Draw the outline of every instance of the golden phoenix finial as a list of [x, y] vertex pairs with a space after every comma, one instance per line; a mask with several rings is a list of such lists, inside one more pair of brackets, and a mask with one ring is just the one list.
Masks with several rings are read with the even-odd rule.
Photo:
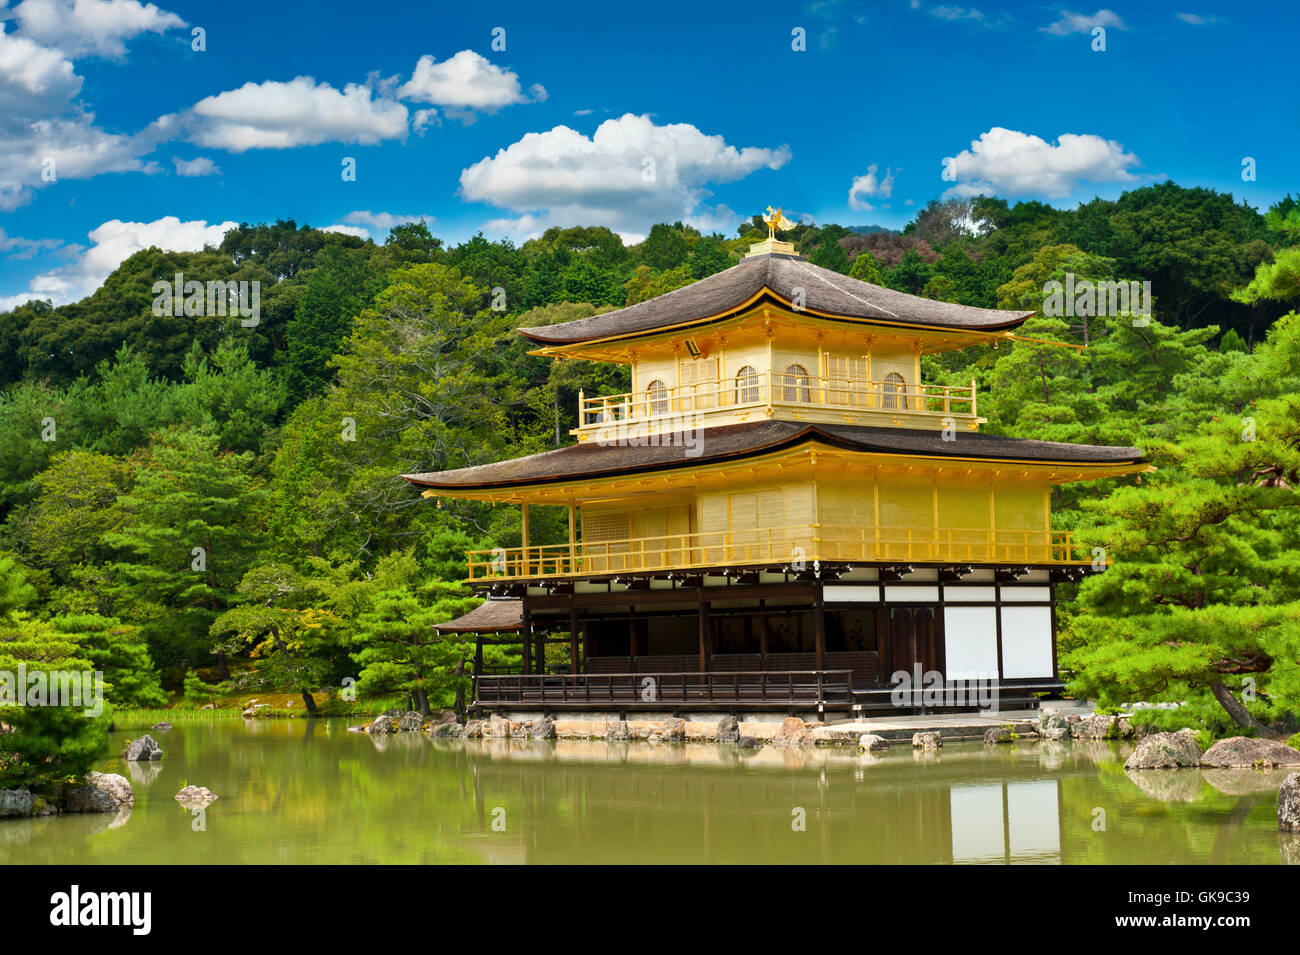
[[769, 204], [766, 209], [766, 214], [762, 216], [762, 220], [768, 225], [769, 238], [774, 240], [776, 231], [787, 231], [795, 228], [795, 224], [784, 216], [780, 207], [774, 210]]

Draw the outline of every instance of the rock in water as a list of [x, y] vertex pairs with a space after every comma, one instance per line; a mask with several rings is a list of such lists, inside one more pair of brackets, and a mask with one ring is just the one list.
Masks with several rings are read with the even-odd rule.
[[72, 787], [64, 792], [63, 809], [67, 812], [114, 812], [134, 806], [134, 793], [129, 781], [121, 775], [92, 772], [86, 777], [88, 785]]
[[1300, 751], [1276, 741], [1238, 736], [1217, 741], [1200, 757], [1200, 766], [1212, 768], [1263, 768], [1300, 766]]
[[497, 715], [493, 715], [489, 721], [486, 735], [492, 738], [508, 738], [511, 733], [511, 722]]
[[685, 740], [685, 720], [674, 717], [670, 717], [664, 721], [657, 734], [660, 740], [667, 742], [680, 742]]
[[717, 742], [737, 742], [740, 736], [738, 720], [732, 715], [728, 715], [720, 719], [717, 725], [716, 734], [716, 738]]
[[460, 738], [467, 735], [467, 728], [455, 722], [437, 723], [430, 727], [427, 733], [428, 738], [432, 739], [437, 738]]
[[407, 711], [400, 719], [397, 724], [397, 730], [405, 732], [417, 732], [422, 729], [424, 721], [420, 713], [413, 711]]
[[163, 752], [154, 739], [147, 734], [127, 744], [127, 748], [122, 752], [122, 758], [131, 761], [144, 761], [162, 759]]
[[153, 725], [151, 728], [156, 731], [170, 731], [175, 727], [169, 722], [163, 721]]
[[620, 721], [610, 725], [608, 729], [605, 737], [607, 741], [616, 742], [629, 740], [631, 736], [628, 725], [626, 721]]
[[33, 810], [33, 803], [30, 791], [23, 789], [15, 789], [11, 790], [0, 790], [0, 818], [11, 817], [26, 817], [31, 815]]
[[810, 745], [813, 741], [812, 735], [802, 719], [795, 717], [788, 717], [783, 722], [780, 728], [772, 738], [773, 745], [784, 746], [795, 746]]
[[1202, 751], [1196, 741], [1196, 735], [1191, 729], [1183, 729], [1175, 733], [1163, 732], [1149, 735], [1142, 740], [1124, 764], [1124, 769], [1168, 769], [1199, 766]]
[[365, 730], [372, 735], [378, 735], [392, 733], [396, 731], [396, 725], [392, 717], [385, 715], [381, 715], [374, 720]]
[[1300, 773], [1293, 772], [1286, 777], [1279, 790], [1278, 813], [1278, 827], [1280, 831], [1300, 832]]
[[913, 735], [912, 742], [913, 748], [936, 749], [942, 747], [942, 735], [938, 732], [918, 732]]
[[984, 743], [991, 745], [1009, 743], [1014, 742], [1014, 734], [1010, 727], [1000, 726], [990, 727], [985, 731], [983, 739]]
[[875, 751], [886, 750], [889, 746], [889, 741], [883, 737], [873, 734], [864, 734], [859, 738], [858, 749], [859, 753], [865, 753]]
[[188, 808], [203, 808], [219, 798], [216, 794], [204, 787], [189, 785], [179, 791], [174, 798]]
[[484, 720], [473, 719], [467, 721], [464, 727], [464, 737], [469, 738], [482, 738], [485, 734], [486, 724]]
[[556, 735], [556, 729], [554, 721], [550, 716], [544, 715], [533, 723], [530, 729], [531, 738], [536, 739], [553, 739]]

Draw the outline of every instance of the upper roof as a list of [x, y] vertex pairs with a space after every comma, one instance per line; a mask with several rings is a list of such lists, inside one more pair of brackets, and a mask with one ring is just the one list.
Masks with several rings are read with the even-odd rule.
[[997, 331], [1016, 327], [1034, 314], [1030, 311], [995, 310], [931, 300], [867, 283], [810, 263], [797, 256], [770, 254], [747, 257], [735, 266], [655, 298], [600, 315], [555, 325], [518, 329], [522, 334], [543, 345], [564, 345], [636, 335], [707, 318], [720, 318], [749, 304], [766, 291], [787, 304], [796, 300], [803, 289], [802, 306], [810, 311], [854, 320], [972, 331]]
[[657, 443], [604, 444], [589, 441], [521, 458], [448, 471], [403, 475], [404, 479], [418, 486], [449, 491], [514, 487], [686, 467], [773, 452], [811, 441], [853, 451], [984, 460], [1092, 465], [1138, 465], [1146, 462], [1139, 448], [1065, 444], [976, 433], [961, 433], [956, 440], [944, 440], [942, 431], [848, 425], [810, 424], [774, 419], [716, 427], [694, 433], [689, 444], [680, 434], [654, 436]]

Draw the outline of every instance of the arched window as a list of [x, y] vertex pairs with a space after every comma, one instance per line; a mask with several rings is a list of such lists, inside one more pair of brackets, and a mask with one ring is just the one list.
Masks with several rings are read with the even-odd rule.
[[647, 392], [650, 414], [654, 416], [666, 415], [669, 411], [669, 402], [666, 385], [662, 380], [656, 379], [650, 382], [647, 388]]
[[884, 377], [882, 389], [882, 409], [906, 409], [907, 405], [905, 394], [906, 382], [902, 375], [892, 371]]
[[735, 399], [737, 404], [756, 402], [760, 400], [759, 376], [757, 370], [752, 366], [747, 365], [741, 368], [736, 376]]
[[782, 400], [786, 402], [799, 402], [808, 403], [812, 400], [807, 369], [799, 364], [792, 364], [786, 367], [783, 378]]

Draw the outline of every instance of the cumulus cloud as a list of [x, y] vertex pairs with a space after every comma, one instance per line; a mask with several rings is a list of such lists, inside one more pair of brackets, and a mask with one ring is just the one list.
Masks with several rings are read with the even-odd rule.
[[1060, 19], [1039, 30], [1058, 36], [1063, 36], [1075, 33], [1090, 33], [1095, 27], [1112, 27], [1122, 30], [1128, 30], [1127, 26], [1117, 14], [1108, 9], [1102, 9], [1090, 15], [1080, 14], [1062, 9]]
[[373, 238], [367, 228], [343, 224], [336, 224], [320, 229], [324, 232], [337, 233], [352, 236], [366, 240]]
[[184, 177], [199, 177], [213, 175], [218, 175], [222, 172], [211, 159], [206, 157], [198, 157], [192, 160], [185, 160], [179, 157], [173, 157], [173, 161], [177, 175]]
[[873, 163], [868, 168], [867, 175], [855, 177], [850, 187], [848, 200], [850, 208], [860, 211], [870, 211], [875, 207], [865, 199], [872, 197], [891, 198], [894, 182], [892, 168], [888, 170], [883, 180], [877, 177], [878, 165]]
[[142, 4], [136, 0], [24, 0], [13, 9], [20, 33], [50, 47], [54, 47], [73, 57], [91, 54], [106, 57], [121, 57], [125, 52], [125, 41], [145, 33], [161, 34], [170, 29], [185, 27], [187, 22], [175, 14], [165, 11], [151, 3]]
[[442, 107], [448, 116], [466, 123], [473, 121], [476, 112], [493, 113], [506, 106], [545, 100], [547, 95], [543, 86], [534, 83], [527, 94], [523, 92], [517, 74], [495, 64], [473, 50], [463, 50], [440, 63], [431, 55], [421, 56], [410, 80], [397, 91], [400, 98]]
[[647, 116], [627, 115], [601, 123], [590, 138], [564, 125], [525, 137], [461, 171], [459, 192], [467, 200], [484, 202], [517, 214], [515, 218], [492, 220], [487, 227], [515, 235], [555, 225], [604, 224], [631, 241], [640, 240], [654, 222], [679, 220], [714, 229], [724, 220], [729, 228], [741, 219], [723, 206], [707, 206], [708, 184], [736, 181], [760, 169], [778, 169], [790, 160], [790, 148], [731, 147], [721, 136], [709, 136], [690, 124], [657, 125]]
[[1214, 16], [1208, 16], [1181, 12], [1175, 14], [1176, 18], [1185, 23], [1192, 25], [1208, 25], [1217, 22], [1219, 18]]
[[11, 210], [29, 201], [34, 190], [62, 179], [85, 178], [107, 172], [155, 171], [155, 166], [140, 159], [151, 147], [126, 136], [109, 133], [95, 126], [95, 116], [77, 103], [83, 78], [75, 73], [72, 63], [62, 52], [46, 47], [29, 38], [5, 33], [6, 24], [0, 21], [0, 210]]
[[280, 149], [334, 142], [370, 145], [392, 139], [406, 139], [408, 114], [405, 106], [370, 85], [348, 84], [341, 90], [306, 75], [287, 81], [248, 82], [241, 87], [204, 98], [188, 110], [160, 117], [151, 128], [152, 135], [161, 139], [181, 136], [200, 146], [241, 153], [251, 149]]
[[1130, 168], [1140, 165], [1140, 160], [1117, 142], [1092, 134], [1062, 134], [1054, 145], [1034, 135], [994, 126], [970, 144], [970, 148], [944, 160], [945, 177], [958, 183], [944, 193], [945, 198], [991, 194], [1006, 196], [1040, 196], [1046, 198], [1065, 198], [1082, 182], [1131, 182], [1137, 178]]
[[11, 309], [31, 299], [50, 299], [56, 305], [80, 300], [100, 287], [109, 274], [127, 258], [141, 250], [154, 247], [167, 251], [199, 251], [208, 245], [218, 245], [227, 231], [236, 228], [238, 223], [230, 221], [212, 225], [203, 220], [181, 221], [177, 216], [167, 216], [150, 222], [128, 222], [115, 219], [104, 222], [88, 234], [91, 244], [71, 264], [41, 274], [32, 279], [26, 292], [0, 298], [0, 309]]

